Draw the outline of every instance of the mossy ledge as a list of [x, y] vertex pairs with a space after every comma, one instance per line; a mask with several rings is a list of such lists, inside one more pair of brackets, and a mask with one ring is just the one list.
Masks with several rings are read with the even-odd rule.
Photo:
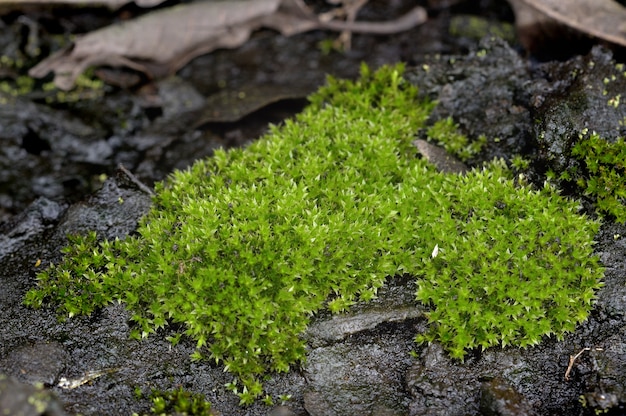
[[37, 307], [52, 301], [62, 317], [88, 313], [111, 302], [125, 302], [135, 324], [132, 335], [140, 339], [172, 323], [170, 340], [175, 343], [185, 334], [198, 342], [193, 359], [207, 357], [222, 364], [242, 381], [228, 384], [246, 405], [262, 394], [261, 375], [271, 371], [285, 371], [305, 358], [305, 345], [299, 337], [314, 312], [325, 306], [335, 313], [343, 311], [357, 300], [371, 300], [389, 275], [410, 274], [418, 280], [417, 300], [429, 305], [430, 331], [416, 336], [419, 342], [440, 341], [454, 357], [462, 359], [470, 348], [512, 344], [522, 346], [534, 345], [545, 335], [561, 336], [587, 317], [604, 271], [593, 253], [593, 238], [600, 224], [579, 213], [579, 203], [562, 197], [552, 185], [537, 190], [513, 178], [501, 160], [463, 176], [441, 173], [415, 155], [411, 138], [423, 126], [434, 104], [417, 100], [417, 89], [403, 80], [401, 66], [371, 72], [364, 66], [358, 82], [331, 80], [313, 96], [304, 112], [246, 148], [222, 151], [157, 185], [152, 211], [139, 224], [137, 235], [121, 240], [98, 242], [94, 233], [72, 238], [62, 262], [37, 275], [37, 287], [26, 293], [25, 304]]

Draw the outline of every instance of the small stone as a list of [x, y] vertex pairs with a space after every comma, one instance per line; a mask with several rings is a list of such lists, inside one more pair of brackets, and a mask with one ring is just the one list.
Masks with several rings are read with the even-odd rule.
[[15, 377], [20, 381], [32, 384], [35, 383], [41, 383], [48, 386], [54, 385], [60, 374], [66, 368], [67, 353], [62, 345], [56, 342], [40, 342], [38, 343], [24, 345], [13, 350], [0, 365], [10, 375]]
[[481, 386], [480, 413], [485, 416], [529, 416], [534, 414], [530, 405], [520, 393], [513, 389], [511, 385], [503, 379], [497, 377], [488, 382], [484, 382]]
[[442, 148], [421, 139], [417, 139], [413, 143], [423, 157], [437, 168], [440, 172], [449, 173], [464, 174], [469, 170], [465, 164], [457, 159]]
[[20, 383], [16, 379], [0, 374], [0, 414], [5, 415], [38, 416], [42, 415], [51, 416], [66, 416], [61, 404], [51, 392], [44, 389], [39, 385], [37, 386], [29, 384]]
[[266, 415], [269, 416], [295, 416], [295, 414], [291, 409], [286, 406], [280, 405], [273, 407], [273, 409]]

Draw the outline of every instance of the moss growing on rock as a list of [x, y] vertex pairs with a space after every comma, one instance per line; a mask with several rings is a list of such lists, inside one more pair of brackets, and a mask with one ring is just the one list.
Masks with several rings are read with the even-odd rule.
[[578, 205], [562, 198], [554, 187], [548, 185], [538, 191], [522, 185], [516, 187], [501, 163], [494, 163], [487, 169], [442, 182], [438, 193], [448, 196], [440, 206], [438, 254], [424, 264], [417, 295], [419, 300], [435, 307], [428, 315], [432, 326], [429, 333], [416, 336], [418, 341], [438, 341], [444, 344], [453, 356], [462, 359], [468, 348], [511, 344], [523, 347], [538, 343], [544, 335], [555, 334], [558, 338], [586, 319], [603, 272], [592, 252], [592, 239], [599, 225], [577, 214]]
[[596, 202], [597, 209], [604, 214], [613, 217], [617, 222], [626, 223], [626, 143], [623, 138], [618, 138], [613, 143], [602, 138], [596, 133], [590, 134], [581, 134], [578, 142], [572, 147], [572, 156], [578, 159], [582, 164], [582, 171], [567, 171], [561, 175], [562, 179], [574, 180], [581, 189]]
[[[193, 358], [210, 357], [241, 379], [240, 387], [232, 383], [244, 404], [263, 394], [259, 376], [269, 371], [287, 371], [291, 365], [305, 359], [305, 346], [299, 337], [314, 312], [324, 307], [339, 313], [358, 300], [371, 300], [389, 275], [408, 273], [418, 278], [417, 299], [434, 307], [430, 314], [431, 332], [418, 336], [418, 341], [439, 341], [460, 359], [468, 348], [513, 344], [524, 346], [536, 343], [545, 334], [561, 335], [586, 318], [603, 272], [591, 247], [598, 223], [578, 214], [578, 203], [562, 198], [550, 185], [540, 190], [515, 185], [502, 161], [465, 176], [441, 173], [417, 156], [410, 143], [415, 133], [425, 122], [434, 103], [417, 101], [417, 89], [402, 79], [400, 66], [372, 73], [364, 66], [361, 79], [355, 82], [334, 80], [311, 97], [311, 105], [297, 117], [246, 148], [222, 151], [184, 171], [174, 172], [167, 182], [158, 185], [152, 210], [142, 221], [135, 237], [97, 243], [95, 234], [74, 238], [62, 263], [38, 274], [38, 287], [26, 293], [26, 303], [35, 307], [52, 300], [62, 315], [88, 314], [111, 301], [124, 302], [133, 313], [134, 337], [144, 337], [171, 323], [181, 323], [185, 334], [198, 342]], [[169, 338], [176, 343], [182, 333]]]
[[149, 414], [142, 414], [142, 416], [150, 416], [154, 415], [163, 416], [173, 415], [182, 416], [215, 416], [218, 414], [211, 410], [211, 404], [205, 400], [204, 395], [191, 393], [181, 387], [177, 389], [169, 391], [152, 391], [150, 395], [153, 405]]

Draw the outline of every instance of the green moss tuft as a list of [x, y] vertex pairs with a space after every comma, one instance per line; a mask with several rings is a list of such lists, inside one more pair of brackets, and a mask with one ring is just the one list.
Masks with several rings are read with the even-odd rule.
[[449, 196], [441, 207], [438, 228], [438, 255], [424, 262], [423, 277], [418, 283], [417, 299], [435, 308], [429, 313], [430, 331], [417, 337], [418, 342], [441, 341], [454, 356], [463, 359], [467, 348], [515, 345], [523, 347], [537, 344], [544, 335], [554, 334], [559, 338], [586, 319], [603, 271], [593, 253], [592, 241], [599, 224], [578, 215], [578, 205], [560, 197], [556, 189], [549, 185], [538, 191], [524, 185], [515, 186], [501, 161], [481, 171], [473, 171], [466, 176], [443, 182], [437, 193]]
[[595, 133], [585, 135], [581, 134], [578, 141], [572, 149], [572, 156], [578, 159], [583, 165], [583, 171], [566, 171], [561, 175], [561, 179], [570, 180], [575, 180], [578, 186], [589, 196], [594, 199], [598, 210], [603, 213], [615, 218], [616, 221], [622, 224], [626, 223], [626, 143], [622, 137], [611, 143]]
[[171, 391], [160, 391], [154, 390], [150, 395], [153, 405], [149, 414], [142, 414], [142, 416], [158, 415], [159, 416], [173, 415], [188, 416], [215, 416], [216, 414], [211, 409], [211, 404], [200, 394], [195, 394], [184, 390], [182, 387]]
[[[26, 293], [26, 303], [35, 307], [52, 300], [62, 315], [86, 314], [112, 301], [125, 302], [136, 325], [132, 335], [140, 339], [171, 323], [183, 323], [184, 334], [198, 342], [194, 360], [208, 357], [220, 362], [243, 382], [228, 384], [246, 405], [264, 393], [258, 377], [269, 371], [284, 371], [305, 358], [305, 346], [299, 337], [314, 312], [324, 307], [339, 313], [358, 300], [371, 300], [388, 275], [409, 273], [419, 278], [418, 300], [430, 305], [431, 330], [417, 341], [440, 341], [455, 357], [462, 358], [468, 348], [510, 344], [531, 345], [547, 334], [563, 335], [586, 317], [603, 272], [592, 252], [592, 240], [599, 224], [577, 213], [577, 203], [561, 198], [551, 186], [538, 191], [523, 186], [517, 188], [503, 162], [495, 162], [485, 169], [463, 176], [441, 173], [417, 156], [411, 144], [414, 133], [423, 126], [434, 104], [417, 101], [417, 89], [403, 80], [401, 66], [372, 72], [363, 66], [361, 79], [355, 82], [333, 80], [311, 97], [311, 105], [296, 118], [244, 149], [220, 151], [157, 186], [153, 209], [141, 222], [137, 236], [97, 244], [95, 234], [74, 238], [62, 263], [38, 274], [38, 287]], [[176, 343], [182, 334], [169, 336]]]

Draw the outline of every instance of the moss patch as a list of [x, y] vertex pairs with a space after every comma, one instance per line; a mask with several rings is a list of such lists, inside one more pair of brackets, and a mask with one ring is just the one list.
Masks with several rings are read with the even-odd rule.
[[151, 392], [150, 397], [153, 404], [149, 414], [143, 414], [140, 416], [150, 416], [154, 415], [163, 416], [173, 415], [182, 416], [215, 416], [218, 414], [211, 410], [211, 404], [205, 400], [204, 396], [200, 394], [195, 394], [184, 390], [181, 386], [179, 389], [168, 391], [159, 391], [155, 390]]
[[626, 143], [623, 138], [619, 138], [612, 143], [602, 138], [596, 133], [591, 134], [581, 134], [578, 141], [572, 148], [572, 156], [578, 159], [582, 166], [582, 170], [572, 169], [566, 171], [561, 175], [561, 179], [574, 180], [584, 193], [593, 199], [598, 210], [605, 215], [614, 218], [618, 223], [626, 224]]
[[592, 239], [599, 225], [576, 214], [577, 204], [563, 199], [555, 188], [548, 185], [538, 191], [522, 185], [516, 187], [502, 164], [492, 164], [489, 169], [478, 171], [444, 182], [438, 192], [448, 197], [441, 202], [437, 228], [439, 235], [438, 254], [424, 264], [422, 279], [418, 280], [417, 299], [436, 308], [428, 314], [432, 325], [429, 333], [417, 336], [418, 341], [439, 341], [445, 345], [453, 356], [463, 359], [467, 348], [512, 344], [524, 347], [538, 343], [543, 335], [555, 334], [558, 338], [586, 319], [603, 271], [592, 251]]
[[134, 337], [144, 337], [174, 322], [184, 330], [169, 337], [174, 344], [184, 334], [198, 342], [193, 358], [211, 357], [241, 379], [240, 387], [231, 383], [244, 405], [262, 394], [261, 375], [269, 371], [284, 371], [305, 358], [305, 346], [299, 337], [314, 312], [324, 307], [339, 313], [358, 300], [371, 300], [388, 275], [408, 273], [418, 278], [417, 299], [434, 307], [430, 313], [431, 331], [417, 341], [440, 341], [454, 356], [462, 359], [468, 348], [513, 344], [524, 346], [536, 343], [545, 334], [561, 335], [586, 318], [603, 272], [591, 247], [598, 223], [578, 214], [578, 203], [562, 198], [550, 185], [537, 191], [526, 185], [515, 185], [502, 161], [465, 176], [441, 173], [417, 156], [410, 143], [415, 133], [424, 123], [434, 103], [417, 101], [417, 89], [401, 78], [401, 67], [385, 68], [372, 74], [365, 66], [357, 82], [329, 80], [329, 84], [311, 97], [311, 105], [297, 117], [246, 148], [217, 152], [212, 158], [198, 162], [188, 170], [173, 173], [167, 182], [158, 185], [152, 211], [142, 220], [137, 235], [122, 240], [97, 242], [95, 234], [73, 238], [62, 263], [38, 274], [38, 287], [26, 293], [26, 304], [38, 307], [51, 300], [62, 315], [89, 314], [96, 308], [114, 301], [124, 302], [133, 313]]

